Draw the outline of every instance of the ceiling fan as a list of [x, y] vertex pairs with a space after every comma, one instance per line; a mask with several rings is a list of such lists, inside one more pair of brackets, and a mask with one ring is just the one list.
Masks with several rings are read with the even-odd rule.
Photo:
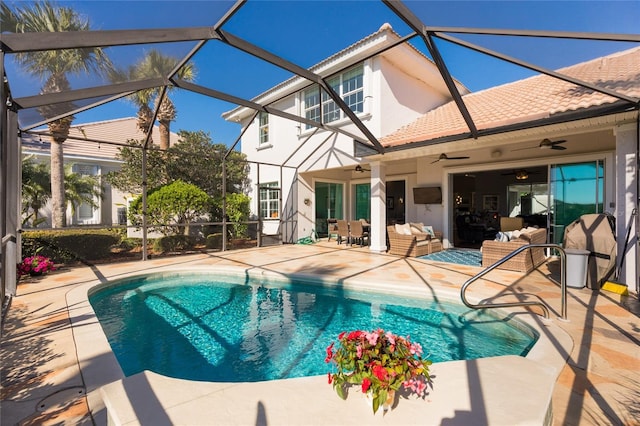
[[515, 170], [511, 171], [513, 172], [502, 173], [503, 176], [511, 175], [515, 175], [516, 180], [524, 180], [528, 179], [530, 174], [538, 174], [538, 172], [536, 171], [530, 172], [524, 169], [519, 169]]
[[566, 142], [566, 140], [562, 140], [552, 141], [548, 138], [544, 138], [537, 146], [530, 147], [520, 148], [512, 150], [512, 151], [516, 151], [528, 149], [533, 149], [537, 148], [541, 149], [564, 150], [568, 149], [564, 146], [559, 145]]
[[439, 156], [434, 162], [433, 160], [431, 164], [441, 161], [455, 160], [468, 159], [471, 157], [467, 156], [454, 156], [456, 157], [451, 156], [447, 156], [447, 154], [443, 153], [439, 155]]
[[360, 165], [356, 165], [355, 169], [353, 170], [356, 172], [361, 173], [370, 171], [370, 169], [366, 169], [364, 168]]

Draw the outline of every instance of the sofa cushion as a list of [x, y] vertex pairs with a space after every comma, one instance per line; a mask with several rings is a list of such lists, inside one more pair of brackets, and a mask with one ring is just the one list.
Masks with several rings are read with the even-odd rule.
[[525, 243], [529, 243], [531, 242], [532, 234], [528, 232], [521, 232], [519, 236], [518, 235], [518, 239], [527, 242]]
[[410, 223], [410, 229], [412, 234], [416, 235], [420, 235], [424, 233], [423, 229], [422, 231], [422, 227], [423, 227], [421, 223]]
[[409, 224], [395, 224], [395, 232], [401, 235], [412, 235], [411, 229]]

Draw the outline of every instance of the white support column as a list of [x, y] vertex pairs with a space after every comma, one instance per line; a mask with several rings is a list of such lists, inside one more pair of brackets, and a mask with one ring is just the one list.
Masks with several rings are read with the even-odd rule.
[[7, 161], [4, 165], [6, 181], [5, 220], [5, 229], [3, 242], [4, 254], [3, 277], [5, 285], [5, 295], [17, 295], [17, 264], [20, 260], [21, 255], [19, 234], [20, 220], [21, 192], [22, 185], [21, 174], [21, 144], [17, 136], [18, 123], [16, 112], [9, 110], [7, 114], [7, 144], [5, 152]]
[[624, 256], [624, 264], [620, 272], [619, 281], [627, 284], [630, 290], [637, 290], [639, 274], [637, 265], [638, 253], [637, 226], [638, 220], [632, 221], [630, 235], [626, 253], [623, 253], [628, 226], [632, 219], [632, 210], [637, 207], [638, 195], [636, 177], [638, 172], [636, 155], [637, 147], [637, 132], [635, 123], [620, 126], [615, 128], [616, 146], [616, 233], [618, 255], [617, 266], [620, 262], [621, 256]]
[[386, 165], [378, 161], [370, 163], [371, 171], [370, 191], [371, 195], [371, 209], [370, 250], [376, 252], [386, 252], [387, 248], [386, 243]]

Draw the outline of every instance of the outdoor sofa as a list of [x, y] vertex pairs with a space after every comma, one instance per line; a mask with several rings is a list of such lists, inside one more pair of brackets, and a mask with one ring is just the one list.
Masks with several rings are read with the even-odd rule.
[[389, 242], [389, 253], [395, 255], [410, 257], [422, 256], [441, 251], [443, 247], [442, 242], [442, 232], [437, 232], [429, 233], [424, 231], [425, 228], [422, 223], [412, 223], [401, 225], [391, 225], [387, 226], [387, 231]]
[[[542, 228], [536, 229], [526, 228], [518, 232], [517, 236], [508, 241], [485, 240], [482, 245], [482, 266], [487, 267], [492, 265], [520, 247], [529, 244], [542, 244], [546, 243], [546, 229]], [[528, 273], [542, 264], [546, 259], [544, 248], [531, 248], [523, 251], [508, 261], [497, 267], [499, 269], [509, 270], [519, 272]]]

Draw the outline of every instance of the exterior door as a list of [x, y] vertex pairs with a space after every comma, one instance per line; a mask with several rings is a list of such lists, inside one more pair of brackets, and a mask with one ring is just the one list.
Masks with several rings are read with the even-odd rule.
[[550, 241], [558, 244], [562, 243], [565, 227], [583, 214], [600, 213], [604, 212], [604, 162], [599, 160], [581, 163], [550, 165], [550, 198], [551, 202], [550, 223]]
[[343, 206], [344, 194], [344, 184], [340, 183], [320, 182], [315, 182], [315, 213], [316, 231], [319, 237], [328, 237], [328, 230], [327, 219], [344, 219], [344, 210]]
[[371, 213], [370, 215], [371, 207], [371, 187], [370, 183], [366, 183], [362, 184], [354, 184], [355, 204], [354, 215], [353, 219], [357, 220], [361, 219], [365, 219], [370, 223]]

